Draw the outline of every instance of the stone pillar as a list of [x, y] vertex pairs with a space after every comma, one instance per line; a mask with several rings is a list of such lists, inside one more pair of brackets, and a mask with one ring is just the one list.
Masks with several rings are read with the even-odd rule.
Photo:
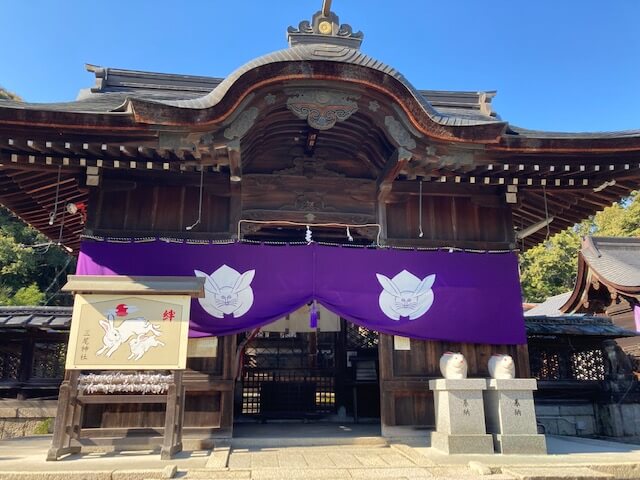
[[545, 436], [538, 434], [533, 396], [533, 391], [537, 389], [537, 383], [535, 379], [513, 378], [515, 379], [488, 379], [488, 389], [483, 392], [486, 412], [486, 422], [487, 432], [492, 434], [496, 452], [507, 454], [547, 454]]
[[482, 393], [487, 384], [485, 379], [438, 379], [429, 381], [429, 387], [434, 393], [436, 420], [436, 431], [431, 434], [431, 446], [448, 454], [490, 454], [494, 452], [492, 437], [486, 434], [485, 425], [485, 418]]

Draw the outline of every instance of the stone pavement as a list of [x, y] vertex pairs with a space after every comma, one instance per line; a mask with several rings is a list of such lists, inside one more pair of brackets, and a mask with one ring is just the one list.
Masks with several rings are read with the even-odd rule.
[[57, 462], [45, 462], [45, 456], [51, 436], [44, 436], [0, 441], [0, 480], [139, 480], [167, 478], [288, 480], [307, 479], [419, 479], [423, 478], [499, 480], [506, 479], [583, 479], [640, 478], [640, 446], [570, 437], [547, 437], [550, 455], [445, 455], [430, 448], [427, 431], [420, 437], [385, 439], [379, 436], [329, 437], [298, 436], [291, 429], [289, 435], [270, 436], [257, 431], [254, 436], [242, 432], [229, 443], [218, 442], [213, 450], [195, 450], [183, 452], [170, 461], [161, 461], [157, 452], [96, 452], [70, 456]]

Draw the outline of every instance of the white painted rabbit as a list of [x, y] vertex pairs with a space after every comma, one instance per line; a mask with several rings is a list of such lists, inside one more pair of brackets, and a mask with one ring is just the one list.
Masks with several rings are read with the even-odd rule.
[[105, 333], [103, 337], [103, 347], [96, 352], [96, 355], [102, 355], [104, 352], [108, 358], [125, 342], [133, 336], [143, 335], [149, 333], [156, 335], [160, 335], [160, 331], [157, 326], [152, 324], [142, 317], [138, 317], [126, 320], [119, 326], [115, 327], [113, 314], [109, 314], [106, 320], [101, 320], [99, 322]]
[[194, 270], [195, 276], [205, 278], [205, 297], [199, 299], [201, 306], [211, 315], [218, 318], [222, 318], [226, 315], [232, 315], [236, 318], [245, 314], [253, 304], [253, 291], [250, 285], [255, 275], [255, 270], [249, 270], [241, 274], [234, 269], [223, 264], [221, 267], [210, 275], [198, 270]]
[[504, 354], [493, 354], [488, 361], [488, 368], [491, 378], [498, 379], [510, 379], [515, 378], [515, 365], [511, 356]]
[[467, 378], [467, 374], [468, 366], [465, 358], [461, 353], [451, 352], [446, 352], [441, 356], [439, 364], [441, 373], [445, 379], [463, 379]]
[[165, 344], [157, 339], [157, 337], [152, 335], [144, 337], [144, 335], [139, 335], [135, 338], [129, 342], [131, 353], [128, 358], [130, 360], [132, 359], [137, 360], [141, 359], [144, 355], [150, 348], [160, 346], [164, 346]]
[[407, 317], [411, 320], [415, 319], [423, 315], [432, 305], [434, 298], [434, 294], [432, 288], [436, 278], [435, 274], [428, 275], [423, 280], [407, 271], [404, 270], [391, 279], [382, 274], [376, 274], [378, 281], [383, 288], [383, 292], [380, 294], [379, 303], [381, 310], [389, 317], [398, 321], [401, 317]]

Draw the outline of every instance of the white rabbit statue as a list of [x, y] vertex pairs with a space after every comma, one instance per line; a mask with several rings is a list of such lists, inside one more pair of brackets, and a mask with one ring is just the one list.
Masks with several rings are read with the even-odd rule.
[[441, 373], [445, 379], [463, 379], [467, 378], [467, 374], [468, 366], [465, 357], [460, 352], [446, 352], [441, 356], [439, 364]]
[[488, 369], [491, 378], [498, 379], [510, 379], [515, 378], [515, 365], [511, 356], [504, 354], [493, 354], [488, 361]]

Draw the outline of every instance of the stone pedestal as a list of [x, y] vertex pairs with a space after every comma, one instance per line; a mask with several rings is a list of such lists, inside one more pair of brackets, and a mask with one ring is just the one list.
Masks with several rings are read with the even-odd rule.
[[429, 387], [434, 393], [436, 420], [436, 431], [432, 433], [431, 446], [448, 454], [483, 454], [494, 453], [492, 436], [486, 434], [482, 391], [486, 389], [486, 379], [438, 379], [429, 381]]
[[489, 379], [487, 383], [487, 390], [483, 391], [486, 414], [486, 431], [492, 434], [496, 451], [505, 454], [547, 454], [545, 436], [538, 434], [533, 396], [533, 391], [537, 389], [536, 379]]

